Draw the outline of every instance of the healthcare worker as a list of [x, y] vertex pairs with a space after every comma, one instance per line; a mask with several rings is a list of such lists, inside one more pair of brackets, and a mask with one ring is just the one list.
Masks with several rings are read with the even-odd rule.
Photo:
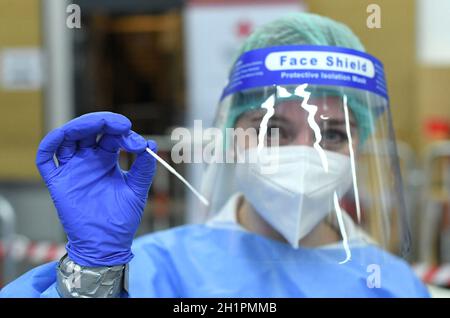
[[[224, 137], [215, 139], [212, 158], [206, 168], [202, 193], [209, 200], [208, 218], [204, 224], [187, 225], [143, 236], [133, 242], [133, 237], [139, 225], [157, 162], [145, 149], [156, 151], [156, 145], [132, 131], [130, 121], [122, 115], [105, 112], [86, 114], [49, 133], [39, 145], [36, 164], [48, 188], [68, 238], [67, 253], [59, 262], [52, 262], [33, 269], [8, 285], [0, 293], [4, 297], [426, 297], [429, 293], [405, 262], [387, 250], [400, 254], [408, 248], [409, 240], [406, 228], [400, 177], [383, 68], [380, 62], [366, 53], [358, 38], [344, 25], [324, 17], [305, 13], [296, 13], [261, 27], [247, 39], [232, 69], [218, 108], [215, 133]], [[119, 148], [138, 155], [129, 172], [122, 171], [117, 163]]]

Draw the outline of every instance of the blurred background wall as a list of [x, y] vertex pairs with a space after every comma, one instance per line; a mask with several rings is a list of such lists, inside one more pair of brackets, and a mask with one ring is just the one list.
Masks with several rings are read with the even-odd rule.
[[[0, 121], [0, 145], [2, 154], [0, 158], [0, 178], [4, 181], [32, 181], [37, 180], [38, 175], [33, 163], [35, 150], [43, 133], [44, 118], [43, 113], [44, 108], [42, 88], [16, 88], [11, 83], [10, 87], [4, 87], [8, 84], [3, 82], [0, 97], [1, 112]], [[41, 21], [41, 7], [39, 1], [31, 0], [19, 1], [1, 0], [0, 5], [0, 47], [3, 62], [7, 56], [5, 50], [18, 49], [35, 49], [40, 50], [42, 46]], [[8, 56], [17, 55], [10, 51]]]

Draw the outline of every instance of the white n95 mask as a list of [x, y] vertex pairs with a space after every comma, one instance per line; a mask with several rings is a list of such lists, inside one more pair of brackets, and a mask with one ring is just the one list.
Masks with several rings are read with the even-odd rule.
[[333, 204], [334, 192], [339, 199], [345, 194], [352, 184], [350, 157], [338, 153], [306, 146], [282, 146], [273, 151], [267, 148], [258, 153], [258, 148], [252, 148], [245, 151], [248, 158], [259, 158], [248, 163], [240, 163], [236, 165], [236, 180], [237, 190], [243, 193], [245, 199], [249, 201], [259, 215], [284, 237], [294, 248], [298, 248], [300, 240], [304, 237], [334, 209]]

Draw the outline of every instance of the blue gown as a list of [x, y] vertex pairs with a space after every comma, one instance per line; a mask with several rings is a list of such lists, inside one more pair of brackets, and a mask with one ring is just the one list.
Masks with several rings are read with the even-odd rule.
[[[289, 245], [248, 232], [223, 228], [216, 228], [205, 225], [187, 225], [141, 237], [135, 240], [133, 247], [134, 257], [129, 266], [129, 294], [124, 296], [135, 297], [430, 297], [427, 289], [416, 277], [406, 262], [372, 245], [352, 247], [352, 259], [343, 265], [337, 263], [346, 257], [342, 248], [305, 248], [293, 249]], [[12, 282], [0, 291], [0, 297], [59, 297], [56, 288], [56, 261], [35, 268]], [[370, 274], [367, 267], [371, 264], [379, 265], [380, 288], [369, 288], [367, 281]]]

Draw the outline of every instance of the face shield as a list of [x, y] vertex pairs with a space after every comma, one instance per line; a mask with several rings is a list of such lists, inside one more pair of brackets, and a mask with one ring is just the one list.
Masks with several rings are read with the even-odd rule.
[[222, 96], [215, 125], [215, 143], [203, 181], [202, 192], [209, 202], [208, 215], [214, 225], [224, 212], [235, 213], [235, 222], [247, 223], [243, 227], [253, 232], [252, 220], [261, 225], [260, 234], [269, 231], [273, 237], [295, 249], [310, 248], [321, 249], [332, 248], [337, 251], [331, 262], [345, 263], [364, 250], [365, 246], [377, 246], [403, 256], [409, 249], [409, 237], [395, 142], [382, 63], [372, 56], [355, 50], [323, 46], [279, 46], [245, 52], [236, 62]]

